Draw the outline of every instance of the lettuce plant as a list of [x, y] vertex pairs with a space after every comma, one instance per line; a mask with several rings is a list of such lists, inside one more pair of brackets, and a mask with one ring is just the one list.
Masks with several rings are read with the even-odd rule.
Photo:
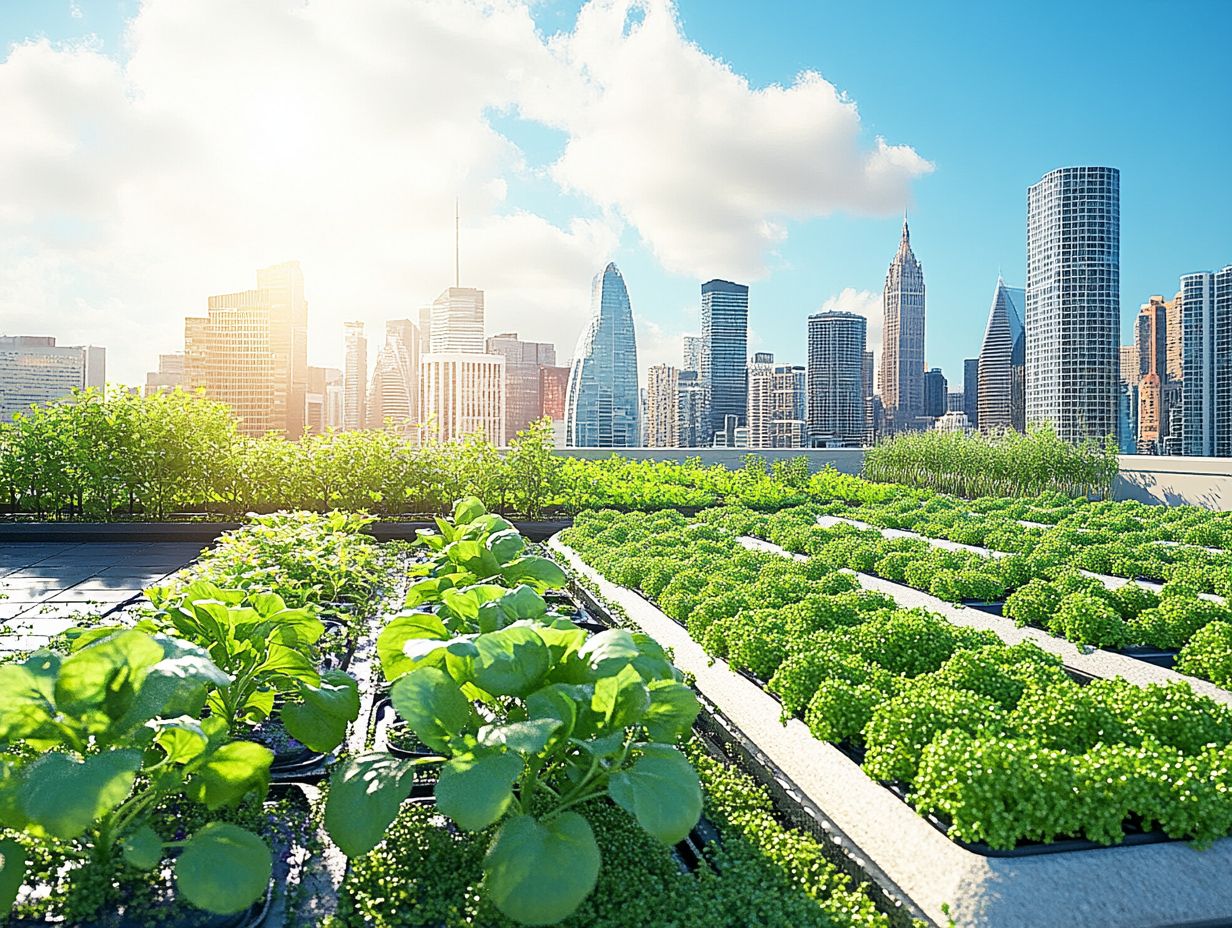
[[[263, 894], [271, 873], [270, 849], [260, 837], [233, 824], [211, 821], [183, 841], [167, 840], [153, 827], [152, 814], [159, 801], [178, 794], [211, 810], [237, 803], [252, 791], [264, 796], [272, 754], [251, 741], [230, 741], [224, 720], [214, 717], [199, 718], [208, 689], [226, 685], [228, 678], [203, 649], [184, 641], [131, 629], [108, 633], [66, 657], [42, 650], [23, 663], [0, 666], [0, 824], [38, 840], [56, 841], [76, 866], [112, 867], [121, 861], [141, 870], [152, 870], [172, 851], [178, 892], [193, 905], [216, 913], [238, 913]], [[0, 840], [0, 911], [12, 906], [22, 886], [25, 857], [21, 842]]]
[[357, 756], [334, 773], [324, 819], [333, 841], [350, 856], [366, 853], [379, 843], [410, 791], [416, 766], [429, 762], [442, 765], [435, 792], [438, 809], [467, 832], [496, 828], [484, 859], [484, 891], [501, 913], [523, 924], [551, 924], [571, 914], [596, 884], [601, 855], [584, 812], [588, 801], [606, 797], [627, 811], [649, 833], [667, 844], [680, 841], [697, 821], [702, 804], [698, 777], [675, 743], [689, 731], [699, 709], [696, 700], [656, 643], [618, 628], [592, 636], [563, 619], [550, 624], [522, 618], [498, 630], [424, 642], [411, 669], [397, 678], [390, 691], [395, 710], [436, 757], [403, 760], [378, 752]]
[[[310, 607], [290, 609], [276, 593], [247, 593], [242, 590], [224, 590], [201, 580], [180, 589], [150, 589], [149, 596], [157, 612], [138, 627], [166, 630], [204, 647], [227, 678], [210, 692], [207, 702], [212, 717], [223, 720], [230, 731], [240, 736], [272, 714], [276, 705], [283, 725], [292, 736], [314, 751], [325, 753], [337, 747], [345, 736], [347, 725], [358, 717], [360, 707], [357, 682], [347, 673], [337, 670], [319, 671], [314, 648], [325, 627]], [[91, 630], [78, 639], [79, 646], [106, 630]]]

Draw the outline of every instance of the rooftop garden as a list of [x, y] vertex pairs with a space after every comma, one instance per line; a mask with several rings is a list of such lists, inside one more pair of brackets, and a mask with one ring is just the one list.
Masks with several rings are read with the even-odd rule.
[[[177, 513], [244, 518], [191, 563], [146, 590], [143, 599], [58, 629], [46, 647], [0, 655], [0, 907], [13, 925], [570, 926], [1026, 925], [1068, 918], [1090, 925], [1216, 923], [1232, 919], [1227, 870], [1232, 819], [1232, 515], [1110, 501], [1107, 448], [1058, 449], [1050, 432], [993, 441], [910, 436], [869, 452], [864, 477], [751, 458], [740, 468], [556, 456], [541, 425], [501, 452], [480, 441], [420, 447], [387, 432], [246, 440], [204, 399], [172, 394], [144, 399], [81, 396], [3, 430], [0, 466], [14, 517], [154, 519]], [[410, 542], [376, 542], [373, 521], [431, 516]], [[544, 545], [530, 542], [518, 525], [552, 514], [571, 523]], [[1147, 871], [1162, 875], [1147, 914], [1124, 888]], [[1063, 897], [1068, 878], [1087, 887], [1080, 913]]]

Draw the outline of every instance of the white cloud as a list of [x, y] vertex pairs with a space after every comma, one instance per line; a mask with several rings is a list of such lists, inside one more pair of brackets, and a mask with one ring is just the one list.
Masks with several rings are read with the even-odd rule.
[[[589, 283], [631, 225], [670, 272], [752, 278], [786, 234], [786, 223], [836, 211], [891, 212], [903, 206], [911, 179], [931, 168], [911, 148], [862, 143], [856, 107], [816, 74], [803, 74], [789, 87], [757, 88], [684, 38], [669, 0], [596, 0], [584, 8], [572, 33], [541, 37], [526, 7], [511, 0], [252, 2], [248, 0], [146, 0], [127, 28], [123, 63], [104, 55], [97, 43], [57, 46], [42, 40], [16, 45], [0, 66], [0, 327], [107, 345], [112, 379], [134, 382], [162, 352], [182, 344], [182, 318], [204, 311], [206, 295], [251, 287], [256, 267], [296, 257], [304, 267], [310, 315], [310, 358], [323, 364], [341, 361], [341, 320], [361, 318], [377, 329], [385, 319], [409, 315], [453, 281], [453, 199], [462, 201], [462, 283], [486, 288], [490, 328], [555, 341], [564, 357], [589, 314]], [[565, 132], [565, 150], [546, 175], [596, 204], [545, 214], [525, 208], [518, 183], [545, 176], [492, 123], [493, 112], [511, 113]], [[639, 316], [645, 365], [668, 358], [655, 340], [679, 340]]]
[[582, 77], [582, 103], [559, 111], [544, 105], [541, 118], [556, 122], [571, 135], [563, 155], [553, 168], [557, 180], [626, 216], [667, 269], [702, 279], [717, 275], [749, 280], [765, 273], [767, 255], [787, 237], [786, 223], [837, 212], [890, 215], [907, 204], [910, 182], [933, 167], [912, 149], [877, 138], [870, 149], [861, 139], [861, 122], [856, 105], [816, 72], [802, 72], [790, 86], [753, 87], [725, 63], [688, 41], [670, 0], [597, 0], [583, 9], [573, 33], [552, 43], [555, 53]]

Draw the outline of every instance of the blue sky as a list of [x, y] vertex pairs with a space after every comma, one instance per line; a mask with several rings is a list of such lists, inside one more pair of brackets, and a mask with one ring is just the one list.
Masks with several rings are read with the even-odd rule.
[[[1148, 295], [1175, 293], [1179, 274], [1232, 263], [1232, 186], [1226, 178], [1232, 144], [1232, 79], [1216, 23], [1228, 8], [1223, 2], [1037, 2], [1030, 4], [879, 2], [738, 2], [734, 0], [679, 0], [675, 8], [686, 39], [748, 81], [753, 92], [772, 85], [792, 86], [801, 72], [816, 71], [859, 107], [859, 144], [868, 150], [877, 136], [912, 149], [934, 169], [904, 181], [915, 252], [924, 265], [927, 288], [927, 357], [960, 389], [962, 359], [977, 353], [998, 270], [1012, 286], [1024, 284], [1026, 188], [1052, 167], [1106, 163], [1121, 168], [1121, 280], [1123, 331]], [[634, 203], [597, 203], [606, 165], [576, 172], [566, 184], [554, 167], [579, 129], [565, 117], [541, 117], [534, 103], [521, 98], [483, 107], [483, 120], [519, 151], [519, 168], [497, 171], [501, 193], [494, 201], [463, 188], [464, 202], [505, 217], [526, 213], [567, 234], [564, 246], [577, 252], [557, 269], [577, 286], [560, 300], [577, 302], [588, 282], [581, 270], [610, 253], [624, 273], [646, 345], [642, 364], [660, 360], [680, 333], [695, 330], [699, 279], [676, 262], [657, 256], [666, 239], [638, 220]], [[750, 283], [752, 349], [773, 350], [780, 359], [803, 363], [805, 317], [846, 290], [856, 304], [876, 296], [897, 243], [903, 204], [882, 199], [867, 209], [816, 208], [785, 216], [781, 201], [765, 210], [780, 231], [759, 262], [764, 272]], [[140, 5], [130, 2], [0, 2], [0, 45], [46, 36], [54, 44], [91, 36], [94, 53], [126, 61], [123, 30]], [[567, 358], [586, 311], [552, 316], [554, 331], [535, 330], [531, 284], [512, 282], [491, 328], [517, 326], [556, 341]], [[105, 306], [145, 306], [149, 295], [123, 292], [124, 284], [93, 279], [46, 294], [50, 301], [83, 301], [115, 324]], [[310, 303], [322, 311], [321, 331], [351, 313], [379, 320], [403, 313], [401, 305], [334, 306], [339, 287], [314, 297], [314, 273], [327, 276], [319, 261], [305, 266]], [[157, 350], [172, 350], [186, 302], [251, 284], [229, 278], [194, 296], [188, 291], [155, 324]], [[580, 3], [540, 2], [530, 12], [542, 37], [573, 31]], [[492, 289], [489, 305], [501, 306], [505, 271], [484, 256], [480, 231], [480, 253], [473, 264], [492, 278], [472, 282]], [[283, 257], [277, 245], [229, 253], [219, 267], [251, 267]], [[574, 221], [615, 230], [579, 243]], [[407, 309], [432, 298], [434, 286], [416, 280]], [[326, 363], [336, 360], [334, 338], [322, 336], [313, 353]], [[21, 230], [24, 252], [39, 246]], [[0, 280], [0, 313], [7, 314], [4, 283]], [[132, 353], [125, 376], [141, 369]]]

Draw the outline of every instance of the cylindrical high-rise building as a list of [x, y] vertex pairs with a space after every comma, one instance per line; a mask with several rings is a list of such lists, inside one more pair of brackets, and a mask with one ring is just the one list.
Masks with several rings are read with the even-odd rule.
[[609, 263], [592, 281], [591, 322], [579, 338], [571, 368], [566, 399], [566, 447], [637, 447], [641, 440], [641, 428], [636, 339], [630, 301], [622, 276], [614, 263]]
[[1119, 302], [1119, 170], [1108, 167], [1072, 167], [1053, 170], [1028, 190], [1025, 370], [1026, 374], [1026, 424], [1051, 423], [1062, 438], [1074, 442], [1089, 438], [1100, 440], [1117, 432], [1120, 307]]
[[838, 446], [857, 447], [862, 444], [865, 433], [865, 389], [864, 364], [867, 324], [864, 317], [853, 313], [835, 311], [812, 314], [808, 320], [807, 408], [809, 441], [814, 446]]
[[748, 286], [715, 278], [702, 284], [700, 377], [705, 393], [710, 435], [723, 430], [728, 416], [736, 416], [739, 423], [745, 422], [748, 399], [747, 363], [748, 323]]

